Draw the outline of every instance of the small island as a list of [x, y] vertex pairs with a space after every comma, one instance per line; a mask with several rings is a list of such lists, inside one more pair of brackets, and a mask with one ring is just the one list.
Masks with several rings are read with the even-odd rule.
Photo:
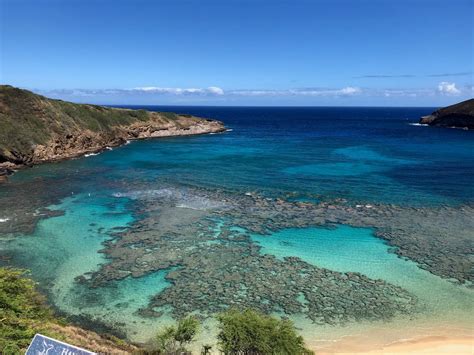
[[471, 99], [437, 110], [430, 115], [421, 117], [419, 124], [426, 124], [432, 126], [468, 129], [474, 129], [474, 99]]
[[45, 162], [56, 161], [76, 157], [121, 145], [130, 140], [163, 137], [193, 135], [222, 132], [226, 130], [222, 122], [183, 114], [106, 107], [87, 104], [79, 104], [58, 100], [50, 99], [32, 92], [7, 85], [0, 85], [0, 179], [20, 168]]

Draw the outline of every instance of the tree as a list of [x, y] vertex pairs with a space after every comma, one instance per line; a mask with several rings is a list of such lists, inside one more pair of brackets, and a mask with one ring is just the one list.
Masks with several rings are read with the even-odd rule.
[[176, 326], [169, 326], [160, 331], [156, 337], [158, 349], [159, 352], [168, 355], [180, 354], [189, 352], [186, 348], [194, 339], [199, 329], [199, 321], [194, 317], [191, 316], [180, 320]]
[[56, 336], [49, 331], [49, 325], [54, 319], [52, 311], [45, 304], [45, 299], [36, 291], [35, 284], [32, 280], [26, 277], [27, 273], [25, 270], [18, 270], [7, 268], [0, 268], [0, 353], [7, 354], [15, 353], [16, 349], [26, 349], [37, 331], [47, 335]]
[[168, 326], [159, 332], [156, 338], [159, 352], [165, 354], [174, 354], [178, 352], [178, 345], [175, 339], [176, 330], [176, 326]]
[[218, 315], [219, 327], [218, 339], [221, 349], [225, 354], [232, 355], [236, 354], [249, 355], [271, 354], [278, 355], [294, 355], [311, 354], [313, 353], [305, 348], [303, 338], [296, 333], [293, 323], [289, 320], [280, 320], [267, 315], [260, 314], [253, 310], [248, 309], [242, 312], [235, 309], [232, 309]]
[[190, 316], [179, 321], [174, 338], [181, 346], [183, 346], [192, 342], [198, 331], [199, 327], [199, 321], [194, 317]]

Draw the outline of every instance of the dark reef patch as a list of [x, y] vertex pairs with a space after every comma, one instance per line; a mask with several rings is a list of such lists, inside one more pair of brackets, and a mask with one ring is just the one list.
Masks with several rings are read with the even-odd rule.
[[[172, 314], [178, 318], [195, 311], [206, 316], [231, 305], [256, 308], [265, 312], [282, 312], [286, 314], [304, 314], [314, 321], [333, 324], [352, 320], [389, 318], [398, 313], [409, 314], [416, 309], [416, 299], [404, 290], [381, 280], [373, 280], [358, 273], [341, 273], [319, 268], [294, 257], [280, 260], [270, 255], [261, 255], [259, 246], [251, 241], [249, 233], [265, 234], [285, 228], [299, 228], [316, 226], [331, 228], [338, 224], [375, 228], [377, 237], [387, 240], [398, 255], [415, 260], [422, 267], [443, 277], [456, 279], [463, 282], [471, 280], [469, 259], [472, 252], [471, 236], [473, 208], [469, 206], [458, 207], [410, 208], [391, 205], [353, 205], [342, 199], [314, 203], [289, 201], [282, 198], [270, 198], [254, 193], [241, 194], [209, 189], [167, 187], [157, 190], [137, 190], [116, 195], [133, 199], [139, 219], [126, 231], [117, 233], [116, 238], [105, 243], [103, 250], [110, 262], [83, 281], [93, 287], [98, 287], [111, 281], [132, 277], [140, 277], [154, 271], [171, 269], [165, 278], [172, 284], [153, 298], [148, 308], [140, 310], [148, 315], [161, 314], [161, 307], [172, 305]], [[453, 230], [457, 231], [456, 239], [447, 241]]]
[[[160, 270], [166, 270], [166, 278], [170, 285], [152, 298], [147, 306], [138, 311], [141, 316], [158, 317], [169, 310], [176, 319], [196, 311], [204, 318], [229, 306], [251, 307], [267, 313], [277, 312], [288, 315], [303, 314], [316, 323], [335, 324], [364, 319], [373, 320], [390, 318], [398, 314], [411, 315], [419, 309], [416, 298], [405, 290], [382, 280], [375, 280], [358, 273], [342, 273], [320, 268], [292, 256], [281, 260], [271, 255], [264, 255], [250, 237], [250, 233], [267, 234], [283, 229], [312, 227], [333, 228], [339, 224], [374, 228], [376, 236], [385, 240], [392, 246], [391, 251], [417, 262], [420, 267], [442, 277], [469, 284], [473, 281], [471, 258], [473, 253], [474, 207], [469, 205], [454, 207], [407, 207], [377, 204], [354, 204], [342, 199], [324, 200], [320, 195], [316, 201], [295, 201], [291, 194], [275, 198], [256, 193], [245, 193], [161, 184], [162, 188], [153, 190], [135, 183], [115, 194], [116, 198], [127, 198], [137, 220], [128, 228], [117, 228], [101, 249], [108, 261], [95, 272], [78, 277], [76, 281], [86, 288], [99, 288], [129, 277], [141, 277]], [[35, 225], [37, 217], [28, 216], [21, 228], [27, 230]], [[45, 211], [45, 217], [58, 212]], [[45, 197], [38, 192], [38, 201]]]

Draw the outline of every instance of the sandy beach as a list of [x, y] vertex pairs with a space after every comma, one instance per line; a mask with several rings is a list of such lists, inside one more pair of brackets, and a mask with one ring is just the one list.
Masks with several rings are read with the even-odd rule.
[[466, 354], [474, 354], [474, 338], [472, 337], [449, 338], [439, 337], [430, 337], [417, 340], [395, 343], [378, 350], [371, 351], [367, 354], [459, 354], [457, 355]]
[[345, 340], [334, 344], [331, 348], [324, 349], [317, 352], [319, 354], [370, 354], [374, 355], [405, 354], [447, 354], [466, 355], [474, 354], [474, 337], [470, 336], [451, 337], [437, 336], [425, 337], [409, 340], [396, 342], [370, 350], [367, 348], [368, 344], [363, 344]]

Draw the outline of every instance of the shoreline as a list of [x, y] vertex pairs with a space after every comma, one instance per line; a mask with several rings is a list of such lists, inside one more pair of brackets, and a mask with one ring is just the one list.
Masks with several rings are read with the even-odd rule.
[[456, 354], [460, 355], [465, 354], [474, 354], [474, 337], [453, 337], [433, 336], [423, 338], [397, 342], [388, 345], [379, 350], [375, 350], [368, 353], [371, 354], [446, 354]]
[[310, 348], [315, 351], [318, 355], [343, 354], [350, 354], [359, 355], [364, 354], [377, 355], [400, 354], [455, 354], [460, 355], [474, 354], [474, 328], [468, 326], [460, 328], [456, 327], [450, 328], [432, 328], [430, 331], [416, 334], [417, 329], [405, 329], [401, 334], [399, 329], [395, 328], [380, 328], [376, 330], [355, 335], [347, 335], [333, 341], [326, 346], [318, 346], [314, 343], [310, 344]]
[[114, 148], [121, 147], [128, 144], [133, 141], [162, 138], [179, 137], [194, 136], [223, 133], [228, 130], [222, 122], [215, 120], [205, 119], [204, 122], [199, 122], [184, 129], [174, 129], [174, 127], [152, 132], [146, 135], [123, 137], [118, 137], [100, 146], [91, 147], [77, 151], [68, 152], [59, 156], [54, 156], [47, 159], [39, 159], [27, 164], [17, 164], [7, 161], [0, 164], [0, 184], [7, 181], [9, 176], [20, 170], [26, 169], [38, 165], [46, 163], [55, 163], [89, 156], [89, 154], [96, 155], [107, 150]]
[[330, 352], [318, 351], [318, 354], [363, 354], [378, 355], [401, 354], [446, 354], [469, 355], [474, 353], [474, 337], [456, 337], [429, 336], [421, 338], [408, 340], [401, 340], [381, 347], [376, 349], [365, 351], [358, 351], [356, 347], [350, 347], [343, 348], [335, 352]]
[[195, 135], [224, 132], [226, 128], [222, 121], [198, 117], [188, 114], [179, 114], [171, 112], [159, 112], [140, 109], [136, 110], [87, 104], [81, 104], [48, 98], [29, 91], [6, 85], [0, 85], [0, 181], [6, 181], [8, 176], [20, 169], [47, 162], [60, 161], [98, 152], [125, 144], [129, 140], [165, 137]]

